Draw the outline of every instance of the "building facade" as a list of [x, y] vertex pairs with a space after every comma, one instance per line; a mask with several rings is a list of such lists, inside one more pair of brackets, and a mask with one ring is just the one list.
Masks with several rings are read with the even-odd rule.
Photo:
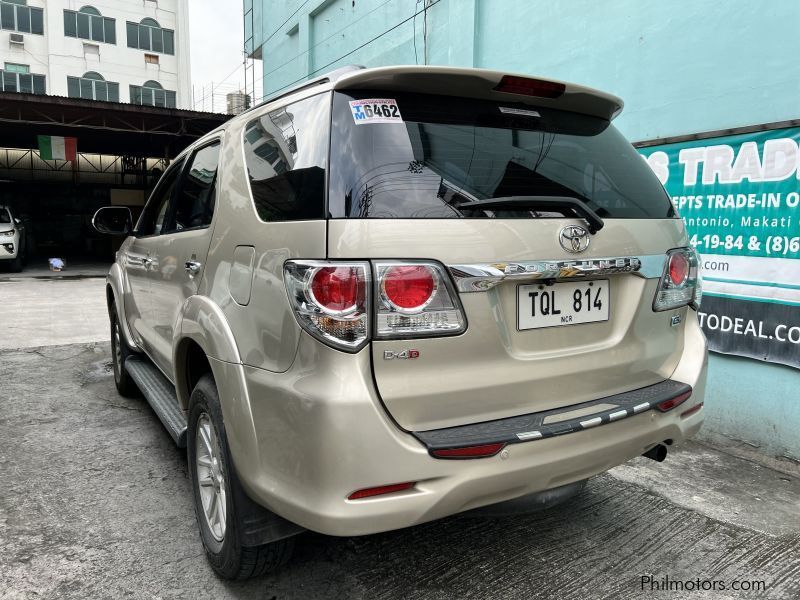
[[[693, 1], [617, 0], [613, 2], [530, 0], [321, 0], [286, 2], [279, 0], [244, 0], [246, 52], [263, 60], [263, 95], [269, 96], [297, 82], [344, 65], [438, 64], [496, 69], [570, 81], [612, 92], [622, 97], [627, 105], [615, 124], [630, 139], [637, 142], [754, 127], [766, 131], [800, 124], [800, 64], [787, 49], [800, 23], [800, 2], [738, 3], [734, 11], [726, 0]], [[710, 357], [706, 428], [759, 446], [771, 452], [800, 459], [800, 404], [797, 400], [798, 369], [764, 361], [765, 355], [751, 359], [714, 353]], [[786, 306], [785, 330], [800, 331], [800, 303]], [[768, 164], [761, 140], [742, 142], [749, 156], [764, 156], [764, 169], [775, 168], [775, 161]], [[799, 218], [781, 232], [792, 245], [800, 234]], [[784, 198], [800, 198], [798, 183], [788, 180]], [[748, 163], [754, 169], [743, 183], [752, 185], [761, 166], [755, 158]], [[707, 142], [730, 155], [733, 146], [723, 140]], [[719, 178], [717, 192], [731, 193], [738, 190]], [[800, 270], [800, 255], [783, 263]], [[758, 337], [774, 335], [760, 329], [752, 315]], [[772, 141], [773, 148], [782, 143], [791, 150], [792, 142]], [[732, 334], [747, 335], [743, 326], [736, 332], [737, 318]], [[793, 137], [785, 132], [778, 135], [781, 141]], [[797, 280], [784, 285], [797, 290]], [[769, 282], [769, 273], [761, 273], [763, 281]], [[641, 149], [650, 161], [652, 152]], [[743, 253], [735, 248], [728, 254]]]
[[0, 0], [0, 60], [2, 91], [21, 92], [175, 108], [191, 108], [191, 93], [189, 51], [188, 0], [94, 0], [89, 4], [73, 0]]
[[226, 106], [227, 114], [232, 115], [237, 115], [250, 108], [251, 101], [251, 96], [241, 91], [226, 93]]

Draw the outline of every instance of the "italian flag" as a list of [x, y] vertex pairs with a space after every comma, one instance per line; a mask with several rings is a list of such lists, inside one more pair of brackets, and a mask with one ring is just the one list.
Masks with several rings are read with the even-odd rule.
[[41, 158], [45, 160], [54, 160], [75, 161], [77, 157], [77, 139], [70, 137], [42, 136], [38, 136], [38, 144]]

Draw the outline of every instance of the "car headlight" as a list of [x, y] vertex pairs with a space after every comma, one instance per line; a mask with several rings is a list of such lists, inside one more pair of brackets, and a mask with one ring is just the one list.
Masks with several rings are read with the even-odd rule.
[[0, 237], [9, 237], [13, 236], [16, 232], [13, 228], [12, 230], [6, 231], [0, 231]]

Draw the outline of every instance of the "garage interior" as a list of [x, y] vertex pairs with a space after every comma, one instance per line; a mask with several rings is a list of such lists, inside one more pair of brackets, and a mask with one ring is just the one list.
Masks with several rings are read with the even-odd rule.
[[[0, 205], [9, 206], [17, 217], [22, 218], [25, 229], [28, 261], [23, 274], [37, 274], [48, 271], [48, 258], [61, 258], [65, 263], [64, 274], [105, 269], [113, 259], [113, 253], [122, 241], [97, 234], [91, 226], [92, 217], [98, 208], [108, 205], [129, 206], [137, 219], [147, 197], [165, 168], [185, 147], [228, 120], [230, 115], [28, 94], [0, 92]], [[44, 160], [39, 155], [38, 140], [39, 135], [77, 138], [77, 157], [76, 161]]]

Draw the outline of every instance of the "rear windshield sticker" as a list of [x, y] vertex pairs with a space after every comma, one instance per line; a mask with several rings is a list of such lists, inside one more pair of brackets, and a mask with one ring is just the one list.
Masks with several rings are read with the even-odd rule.
[[499, 111], [505, 114], [509, 114], [539, 118], [541, 115], [536, 111], [532, 110], [528, 110], [516, 108], [504, 107], [499, 107]]
[[361, 100], [354, 100], [349, 103], [355, 124], [381, 123], [402, 123], [403, 121], [395, 99], [363, 99]]

